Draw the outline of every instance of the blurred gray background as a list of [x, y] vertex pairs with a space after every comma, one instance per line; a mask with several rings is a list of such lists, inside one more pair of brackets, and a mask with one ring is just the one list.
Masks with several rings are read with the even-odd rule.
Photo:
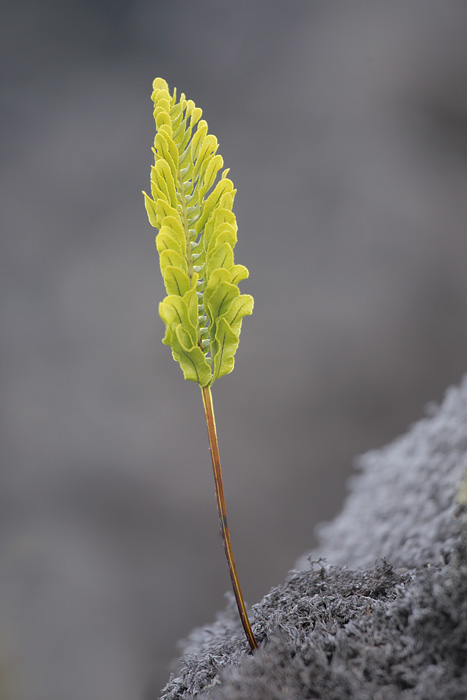
[[154, 698], [167, 679], [177, 640], [222, 608], [229, 581], [219, 534], [207, 440], [199, 389], [186, 381], [161, 342], [163, 328], [156, 307], [163, 294], [152, 230], [147, 221], [140, 190], [147, 189], [154, 127], [150, 97], [152, 78], [161, 75], [201, 106], [236, 186], [239, 236], [236, 259], [250, 268], [251, 278], [242, 287], [256, 297], [255, 315], [245, 321], [235, 372], [214, 385], [214, 395], [232, 537], [244, 593], [249, 603], [258, 601], [314, 543], [313, 527], [340, 510], [354, 455], [388, 442], [421, 416], [426, 402], [441, 399], [445, 386], [458, 381], [467, 367], [467, 90], [467, 4], [456, 0], [372, 2], [156, 0], [26, 0], [8, 4], [2, 14], [1, 302], [0, 669], [4, 697], [25, 700], [121, 700]]

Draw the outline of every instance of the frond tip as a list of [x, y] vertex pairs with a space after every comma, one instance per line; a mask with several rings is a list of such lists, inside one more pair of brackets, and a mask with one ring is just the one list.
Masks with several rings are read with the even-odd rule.
[[162, 275], [168, 296], [160, 303], [159, 312], [166, 326], [166, 333], [163, 342], [171, 347], [174, 359], [179, 362], [186, 379], [197, 382], [201, 387], [210, 385], [218, 378], [232, 371], [243, 318], [252, 313], [254, 301], [250, 295], [240, 294], [238, 283], [249, 276], [247, 268], [234, 263], [234, 249], [237, 239], [237, 222], [232, 209], [236, 191], [227, 170], [223, 170], [223, 157], [217, 154], [218, 144], [216, 137], [208, 133], [208, 125], [202, 118], [202, 111], [182, 93], [177, 101], [176, 89], [171, 96], [166, 80], [155, 78], [153, 85], [154, 114], [156, 129], [153, 152], [155, 159], [151, 171], [151, 197], [143, 193], [149, 221], [159, 231], [156, 241]]

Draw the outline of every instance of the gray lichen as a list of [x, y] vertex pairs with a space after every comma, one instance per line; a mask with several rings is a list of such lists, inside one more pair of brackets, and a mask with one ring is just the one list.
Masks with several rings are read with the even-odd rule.
[[465, 506], [455, 502], [467, 454], [467, 379], [458, 388], [449, 390], [442, 406], [410, 429], [406, 435], [385, 448], [360, 458], [361, 474], [354, 480], [353, 488], [341, 515], [321, 530], [320, 548], [299, 562], [300, 570], [292, 571], [284, 584], [272, 590], [253, 610], [253, 630], [262, 647], [253, 656], [249, 653], [231, 603], [213, 624], [195, 631], [186, 642], [179, 675], [166, 685], [160, 700], [188, 700], [194, 698], [214, 700], [300, 700], [308, 698], [380, 700], [464, 700], [467, 696], [467, 523], [464, 517]]

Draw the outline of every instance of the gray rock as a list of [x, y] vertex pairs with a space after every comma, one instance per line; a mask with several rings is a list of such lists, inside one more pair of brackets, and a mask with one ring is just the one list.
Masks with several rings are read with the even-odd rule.
[[[324, 556], [330, 563], [350, 566], [354, 568], [371, 566], [378, 557], [383, 557], [396, 566], [412, 567], [439, 563], [452, 548], [457, 533], [453, 518], [456, 506], [455, 499], [466, 465], [467, 443], [467, 376], [458, 388], [449, 389], [439, 410], [434, 405], [428, 406], [429, 416], [415, 424], [406, 434], [380, 450], [370, 452], [356, 461], [361, 473], [352, 481], [352, 489], [341, 513], [333, 522], [320, 528], [320, 547], [314, 553], [315, 557]], [[298, 562], [299, 569], [306, 566], [306, 557]]]
[[232, 599], [214, 623], [194, 631], [184, 644], [184, 655], [178, 676], [171, 679], [161, 694], [162, 700], [187, 700], [195, 697], [216, 700], [298, 700], [309, 696], [330, 699], [389, 700], [393, 698], [463, 700], [467, 697], [467, 539], [466, 505], [456, 505], [455, 496], [461, 482], [467, 450], [467, 379], [457, 388], [449, 390], [442, 406], [385, 449], [369, 453], [360, 459], [361, 474], [355, 478], [344, 509], [334, 522], [322, 528], [319, 550], [299, 561], [300, 570], [292, 571], [284, 584], [272, 590], [252, 611], [253, 629], [261, 648], [254, 654], [249, 653]]

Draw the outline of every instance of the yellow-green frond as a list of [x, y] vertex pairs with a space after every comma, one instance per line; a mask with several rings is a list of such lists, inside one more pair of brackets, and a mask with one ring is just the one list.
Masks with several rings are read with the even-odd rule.
[[202, 117], [202, 111], [182, 93], [177, 101], [176, 89], [171, 95], [167, 81], [155, 78], [152, 95], [156, 133], [153, 150], [154, 160], [150, 176], [151, 196], [144, 193], [145, 204], [150, 224], [159, 230], [156, 241], [167, 296], [159, 307], [160, 315], [167, 328], [163, 342], [171, 347], [174, 359], [179, 362], [185, 378], [204, 386], [210, 385], [218, 378], [232, 371], [243, 318], [253, 312], [253, 297], [240, 293], [238, 283], [249, 276], [247, 268], [234, 262], [234, 250], [237, 240], [237, 223], [232, 209], [236, 191], [218, 151], [218, 139], [208, 132], [207, 122]]

